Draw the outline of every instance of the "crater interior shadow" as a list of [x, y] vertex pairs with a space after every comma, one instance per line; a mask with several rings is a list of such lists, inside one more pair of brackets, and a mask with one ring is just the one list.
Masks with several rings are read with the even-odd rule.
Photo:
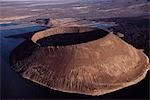
[[80, 33], [69, 33], [59, 34], [53, 35], [43, 38], [42, 38], [36, 41], [38, 42], [35, 43], [41, 44], [39, 45], [45, 47], [48, 46], [60, 46], [73, 45], [77, 44], [84, 43], [91, 41], [96, 40], [105, 36], [109, 33], [108, 32], [103, 30], [97, 30], [93, 31]]

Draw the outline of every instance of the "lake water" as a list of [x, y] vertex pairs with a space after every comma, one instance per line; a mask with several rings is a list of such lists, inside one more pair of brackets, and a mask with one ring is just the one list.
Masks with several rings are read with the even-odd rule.
[[[22, 25], [22, 27], [18, 28], [14, 28], [18, 25], [21, 25], [21, 23], [9, 23], [5, 24], [0, 24], [0, 31], [1, 55], [1, 89], [2, 97], [14, 98], [31, 97], [33, 96], [32, 92], [37, 90], [36, 87], [36, 85], [34, 85], [29, 81], [26, 80], [22, 78], [16, 73], [13, 71], [9, 65], [9, 55], [12, 50], [18, 45], [24, 41], [26, 39], [20, 38], [5, 38], [5, 37], [13, 35], [22, 34], [26, 33], [27, 34], [31, 32], [39, 31], [47, 28], [46, 26], [34, 25]], [[13, 26], [10, 28], [10, 27], [8, 29], [6, 27], [8, 27], [8, 26]], [[5, 28], [7, 29], [4, 29], [1, 29], [5, 27]], [[39, 86], [38, 88], [40, 88]]]
[[106, 29], [106, 30], [111, 27], [116, 26], [118, 25], [114, 23], [113, 22], [111, 23], [104, 22], [106, 23], [102, 22], [98, 22], [92, 21], [90, 26], [93, 27], [101, 28], [102, 29]]
[[4, 24], [0, 24], [0, 27], [3, 27], [15, 25], [19, 25], [19, 23], [2, 23]]

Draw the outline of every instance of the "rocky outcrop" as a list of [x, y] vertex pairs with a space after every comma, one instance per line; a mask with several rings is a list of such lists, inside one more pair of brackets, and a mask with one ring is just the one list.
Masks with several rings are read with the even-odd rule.
[[48, 24], [50, 19], [46, 18], [47, 19], [38, 19], [32, 20], [30, 21], [41, 25], [47, 25]]
[[101, 95], [112, 92], [137, 83], [143, 79], [149, 69], [148, 64], [149, 66], [149, 60], [142, 51], [138, 50], [115, 35], [107, 32], [103, 30], [95, 28], [83, 27], [56, 27], [58, 28], [53, 28], [43, 31], [35, 33], [30, 41], [26, 41], [12, 51], [10, 58], [10, 62], [15, 71], [19, 73], [25, 78], [42, 85], [55, 90], [72, 93], [79, 93], [89, 95]]

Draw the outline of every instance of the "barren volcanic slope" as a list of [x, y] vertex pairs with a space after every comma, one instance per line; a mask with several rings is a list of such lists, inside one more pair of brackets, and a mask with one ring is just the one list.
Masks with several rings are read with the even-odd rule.
[[131, 85], [135, 84], [143, 79], [149, 69], [148, 66], [149, 62], [148, 58], [144, 54], [144, 53], [138, 50], [125, 42], [113, 34], [100, 29], [95, 28], [83, 27], [72, 27], [68, 28], [64, 27], [59, 27], [57, 28], [53, 28], [43, 31], [36, 33], [32, 36], [32, 41], [27, 40], [12, 51], [10, 58], [10, 62], [13, 69], [25, 78], [50, 88], [61, 91], [68, 92], [79, 93], [89, 95], [100, 95], [114, 91]]

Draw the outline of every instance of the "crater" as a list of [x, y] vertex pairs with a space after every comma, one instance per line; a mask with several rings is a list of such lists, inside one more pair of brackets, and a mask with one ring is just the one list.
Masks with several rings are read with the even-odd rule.
[[[96, 28], [80, 27], [82, 28], [76, 27], [60, 27], [62, 28], [57, 28], [51, 29], [41, 32], [35, 34], [32, 38], [33, 42], [34, 42], [39, 45], [44, 47], [51, 46], [61, 46], [74, 45], [88, 42], [92, 41], [105, 37], [108, 33], [108, 32], [101, 29]], [[59, 33], [56, 33], [57, 32]]]

